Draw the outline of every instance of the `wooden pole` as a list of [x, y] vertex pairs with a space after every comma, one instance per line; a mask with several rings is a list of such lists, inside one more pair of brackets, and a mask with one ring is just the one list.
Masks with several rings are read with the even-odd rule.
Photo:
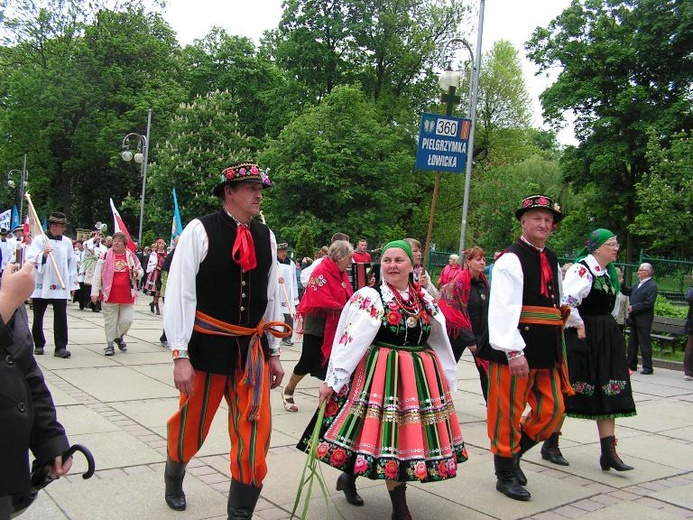
[[288, 293], [286, 289], [286, 284], [284, 283], [280, 283], [282, 290], [284, 298], [290, 311], [291, 316], [295, 315], [294, 314], [294, 309], [292, 304], [289, 298]]
[[[40, 230], [46, 244], [48, 239], [43, 230], [43, 228], [33, 205], [30, 194], [28, 192], [24, 194], [28, 204], [27, 208], [28, 212], [30, 221], [33, 219], [36, 225]], [[48, 255], [48, 257], [54, 270], [60, 286], [63, 291], [66, 287], [66, 286], [62, 278], [53, 254], [51, 250]]]

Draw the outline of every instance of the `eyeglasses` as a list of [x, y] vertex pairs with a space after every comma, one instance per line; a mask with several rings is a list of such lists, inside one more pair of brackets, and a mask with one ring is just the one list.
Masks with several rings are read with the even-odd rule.
[[614, 248], [618, 249], [619, 247], [620, 249], [620, 245], [618, 242], [614, 242], [608, 243], [609, 242], [603, 244], [603, 245]]

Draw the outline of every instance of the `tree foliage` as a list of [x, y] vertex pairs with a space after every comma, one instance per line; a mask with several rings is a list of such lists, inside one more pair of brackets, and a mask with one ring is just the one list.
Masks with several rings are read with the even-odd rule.
[[138, 186], [137, 176], [127, 176], [125, 167], [117, 157], [123, 136], [137, 127], [143, 134], [147, 108], [154, 108], [164, 123], [167, 107], [177, 104], [178, 89], [170, 74], [177, 69], [175, 60], [176, 46], [174, 34], [159, 16], [140, 9], [126, 8], [122, 11], [93, 10], [94, 4], [75, 0], [56, 3], [54, 9], [40, 8], [35, 12], [22, 11], [22, 17], [5, 20], [5, 28], [14, 31], [14, 44], [3, 48], [0, 60], [3, 95], [2, 132], [9, 137], [3, 148], [3, 160], [10, 164], [26, 152], [30, 173], [30, 189], [41, 213], [60, 208], [78, 225], [92, 227], [96, 220], [110, 220], [108, 197], [120, 198]]
[[336, 86], [357, 83], [368, 96], [379, 103], [386, 119], [399, 120], [401, 124], [411, 124], [428, 103], [435, 88], [435, 67], [443, 44], [454, 36], [467, 10], [462, 0], [330, 0], [289, 0], [285, 5], [284, 15], [277, 30], [266, 39], [266, 51], [275, 58], [279, 66], [305, 86], [314, 102], [329, 94]]
[[[638, 209], [635, 196], [635, 186], [648, 168], [646, 153], [647, 133], [650, 128], [665, 136], [693, 127], [690, 90], [693, 73], [693, 4], [687, 0], [574, 0], [571, 5], [546, 28], [537, 28], [527, 46], [530, 58], [544, 71], [556, 67], [562, 68], [558, 78], [541, 96], [545, 119], [559, 125], [564, 111], [571, 110], [575, 113], [576, 134], [581, 144], [570, 152], [564, 164], [566, 178], [579, 190], [590, 185], [601, 193], [601, 199], [622, 209], [623, 228], [628, 230]], [[628, 235], [628, 254], [632, 256], [634, 243]]]
[[183, 50], [184, 71], [184, 84], [188, 87], [188, 97], [202, 96], [215, 91], [229, 91], [234, 104], [233, 112], [237, 114], [241, 131], [247, 135], [261, 138], [267, 135], [275, 137], [281, 129], [296, 113], [296, 106], [300, 106], [305, 100], [305, 93], [273, 63], [257, 52], [254, 43], [249, 38], [230, 35], [222, 29], [215, 27], [204, 37]]
[[636, 188], [638, 202], [642, 210], [637, 216], [631, 228], [634, 234], [646, 238], [651, 245], [650, 251], [657, 254], [669, 255], [681, 258], [690, 258], [693, 254], [693, 132], [674, 135], [667, 148], [660, 143], [655, 134], [651, 132], [647, 153], [647, 157], [651, 167]]
[[309, 226], [320, 243], [327, 243], [330, 236], [337, 231], [345, 232], [351, 236], [363, 236], [373, 243], [379, 243], [385, 234], [386, 227], [396, 222], [406, 221], [418, 199], [410, 173], [413, 165], [412, 142], [397, 128], [380, 124], [378, 108], [356, 87], [339, 87], [313, 108], [308, 110], [289, 124], [261, 155], [262, 163], [270, 168], [270, 174], [275, 185], [269, 192], [265, 207], [269, 224], [284, 238], [295, 241], [304, 226]]
[[222, 170], [232, 164], [255, 159], [259, 142], [241, 133], [238, 115], [234, 112], [237, 102], [231, 92], [212, 92], [204, 96], [197, 96], [192, 102], [180, 104], [173, 116], [169, 129], [169, 137], [162, 143], [156, 145], [157, 160], [150, 167], [150, 181], [147, 192], [148, 196], [147, 214], [148, 224], [162, 236], [170, 229], [172, 216], [172, 188], [176, 188], [181, 215], [184, 225], [195, 217], [204, 215], [218, 208], [220, 203], [212, 194], [213, 187], [220, 181]]
[[[482, 171], [477, 181], [473, 183], [470, 199], [469, 238], [471, 244], [480, 246], [489, 252], [506, 247], [517, 239], [520, 231], [518, 223], [514, 218], [514, 213], [522, 199], [530, 194], [539, 193], [549, 195], [560, 204], [563, 212], [569, 215], [574, 207], [572, 194], [566, 188], [562, 180], [558, 164], [554, 161], [545, 159], [536, 155], [525, 160], [511, 165], [494, 167]], [[552, 237], [552, 248], [559, 240], [559, 236], [564, 233], [565, 223], [562, 223], [560, 232]], [[559, 249], [565, 248], [560, 244]]]

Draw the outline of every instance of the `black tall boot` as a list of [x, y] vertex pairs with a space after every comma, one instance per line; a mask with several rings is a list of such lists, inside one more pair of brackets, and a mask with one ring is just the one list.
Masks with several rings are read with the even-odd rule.
[[618, 471], [626, 471], [634, 469], [633, 467], [625, 464], [616, 452], [616, 440], [615, 436], [609, 436], [600, 439], [601, 447], [601, 452], [600, 463], [602, 470], [607, 471], [612, 468]]
[[549, 438], [544, 441], [541, 450], [542, 459], [550, 461], [551, 463], [563, 466], [569, 466], [569, 462], [563, 457], [559, 447], [559, 440], [560, 432], [553, 432]]
[[522, 487], [518, 481], [516, 463], [515, 457], [503, 457], [499, 455], [494, 455], [494, 459], [495, 473], [497, 477], [496, 489], [510, 498], [521, 501], [526, 501], [530, 499], [531, 495], [526, 489]]
[[522, 486], [526, 485], [528, 481], [525, 475], [520, 466], [520, 461], [523, 454], [538, 443], [530, 438], [523, 432], [521, 437], [520, 444], [520, 451], [515, 457], [516, 474], [517, 474], [518, 483]]
[[389, 493], [393, 508], [392, 520], [413, 520], [408, 508], [406, 500], [406, 483], [402, 483]]
[[261, 487], [242, 483], [232, 478], [229, 491], [227, 506], [228, 520], [250, 520], [252, 516], [261, 491]]
[[343, 471], [337, 480], [336, 486], [336, 490], [344, 492], [347, 502], [353, 505], [361, 506], [365, 503], [358, 493], [355, 485], [356, 475], [344, 472]]
[[185, 469], [187, 464], [175, 462], [171, 459], [167, 458], [164, 475], [165, 485], [165, 500], [167, 505], [171, 508], [178, 511], [184, 511], [186, 508], [186, 498], [183, 489], [183, 481], [185, 474]]

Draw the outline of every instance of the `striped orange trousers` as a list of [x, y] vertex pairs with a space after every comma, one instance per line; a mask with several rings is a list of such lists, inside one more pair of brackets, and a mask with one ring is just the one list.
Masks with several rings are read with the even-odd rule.
[[263, 388], [257, 420], [249, 422], [247, 412], [254, 387], [238, 384], [244, 373], [238, 368], [234, 377], [195, 370], [192, 397], [181, 392], [179, 409], [168, 421], [167, 449], [169, 458], [177, 462], [187, 463], [201, 448], [209, 432], [210, 427], [223, 396], [228, 406], [228, 429], [230, 441], [230, 473], [234, 479], [248, 485], [261, 486], [267, 472], [266, 457], [270, 445], [271, 421], [269, 382]]
[[[522, 432], [536, 442], [546, 439], [551, 435], [564, 413], [564, 404], [559, 371], [555, 369], [530, 369], [528, 377], [520, 377], [512, 376], [507, 365], [490, 361], [488, 372], [487, 428], [492, 452], [503, 457], [510, 457], [519, 452]], [[523, 419], [522, 415], [528, 403], [531, 410]]]

